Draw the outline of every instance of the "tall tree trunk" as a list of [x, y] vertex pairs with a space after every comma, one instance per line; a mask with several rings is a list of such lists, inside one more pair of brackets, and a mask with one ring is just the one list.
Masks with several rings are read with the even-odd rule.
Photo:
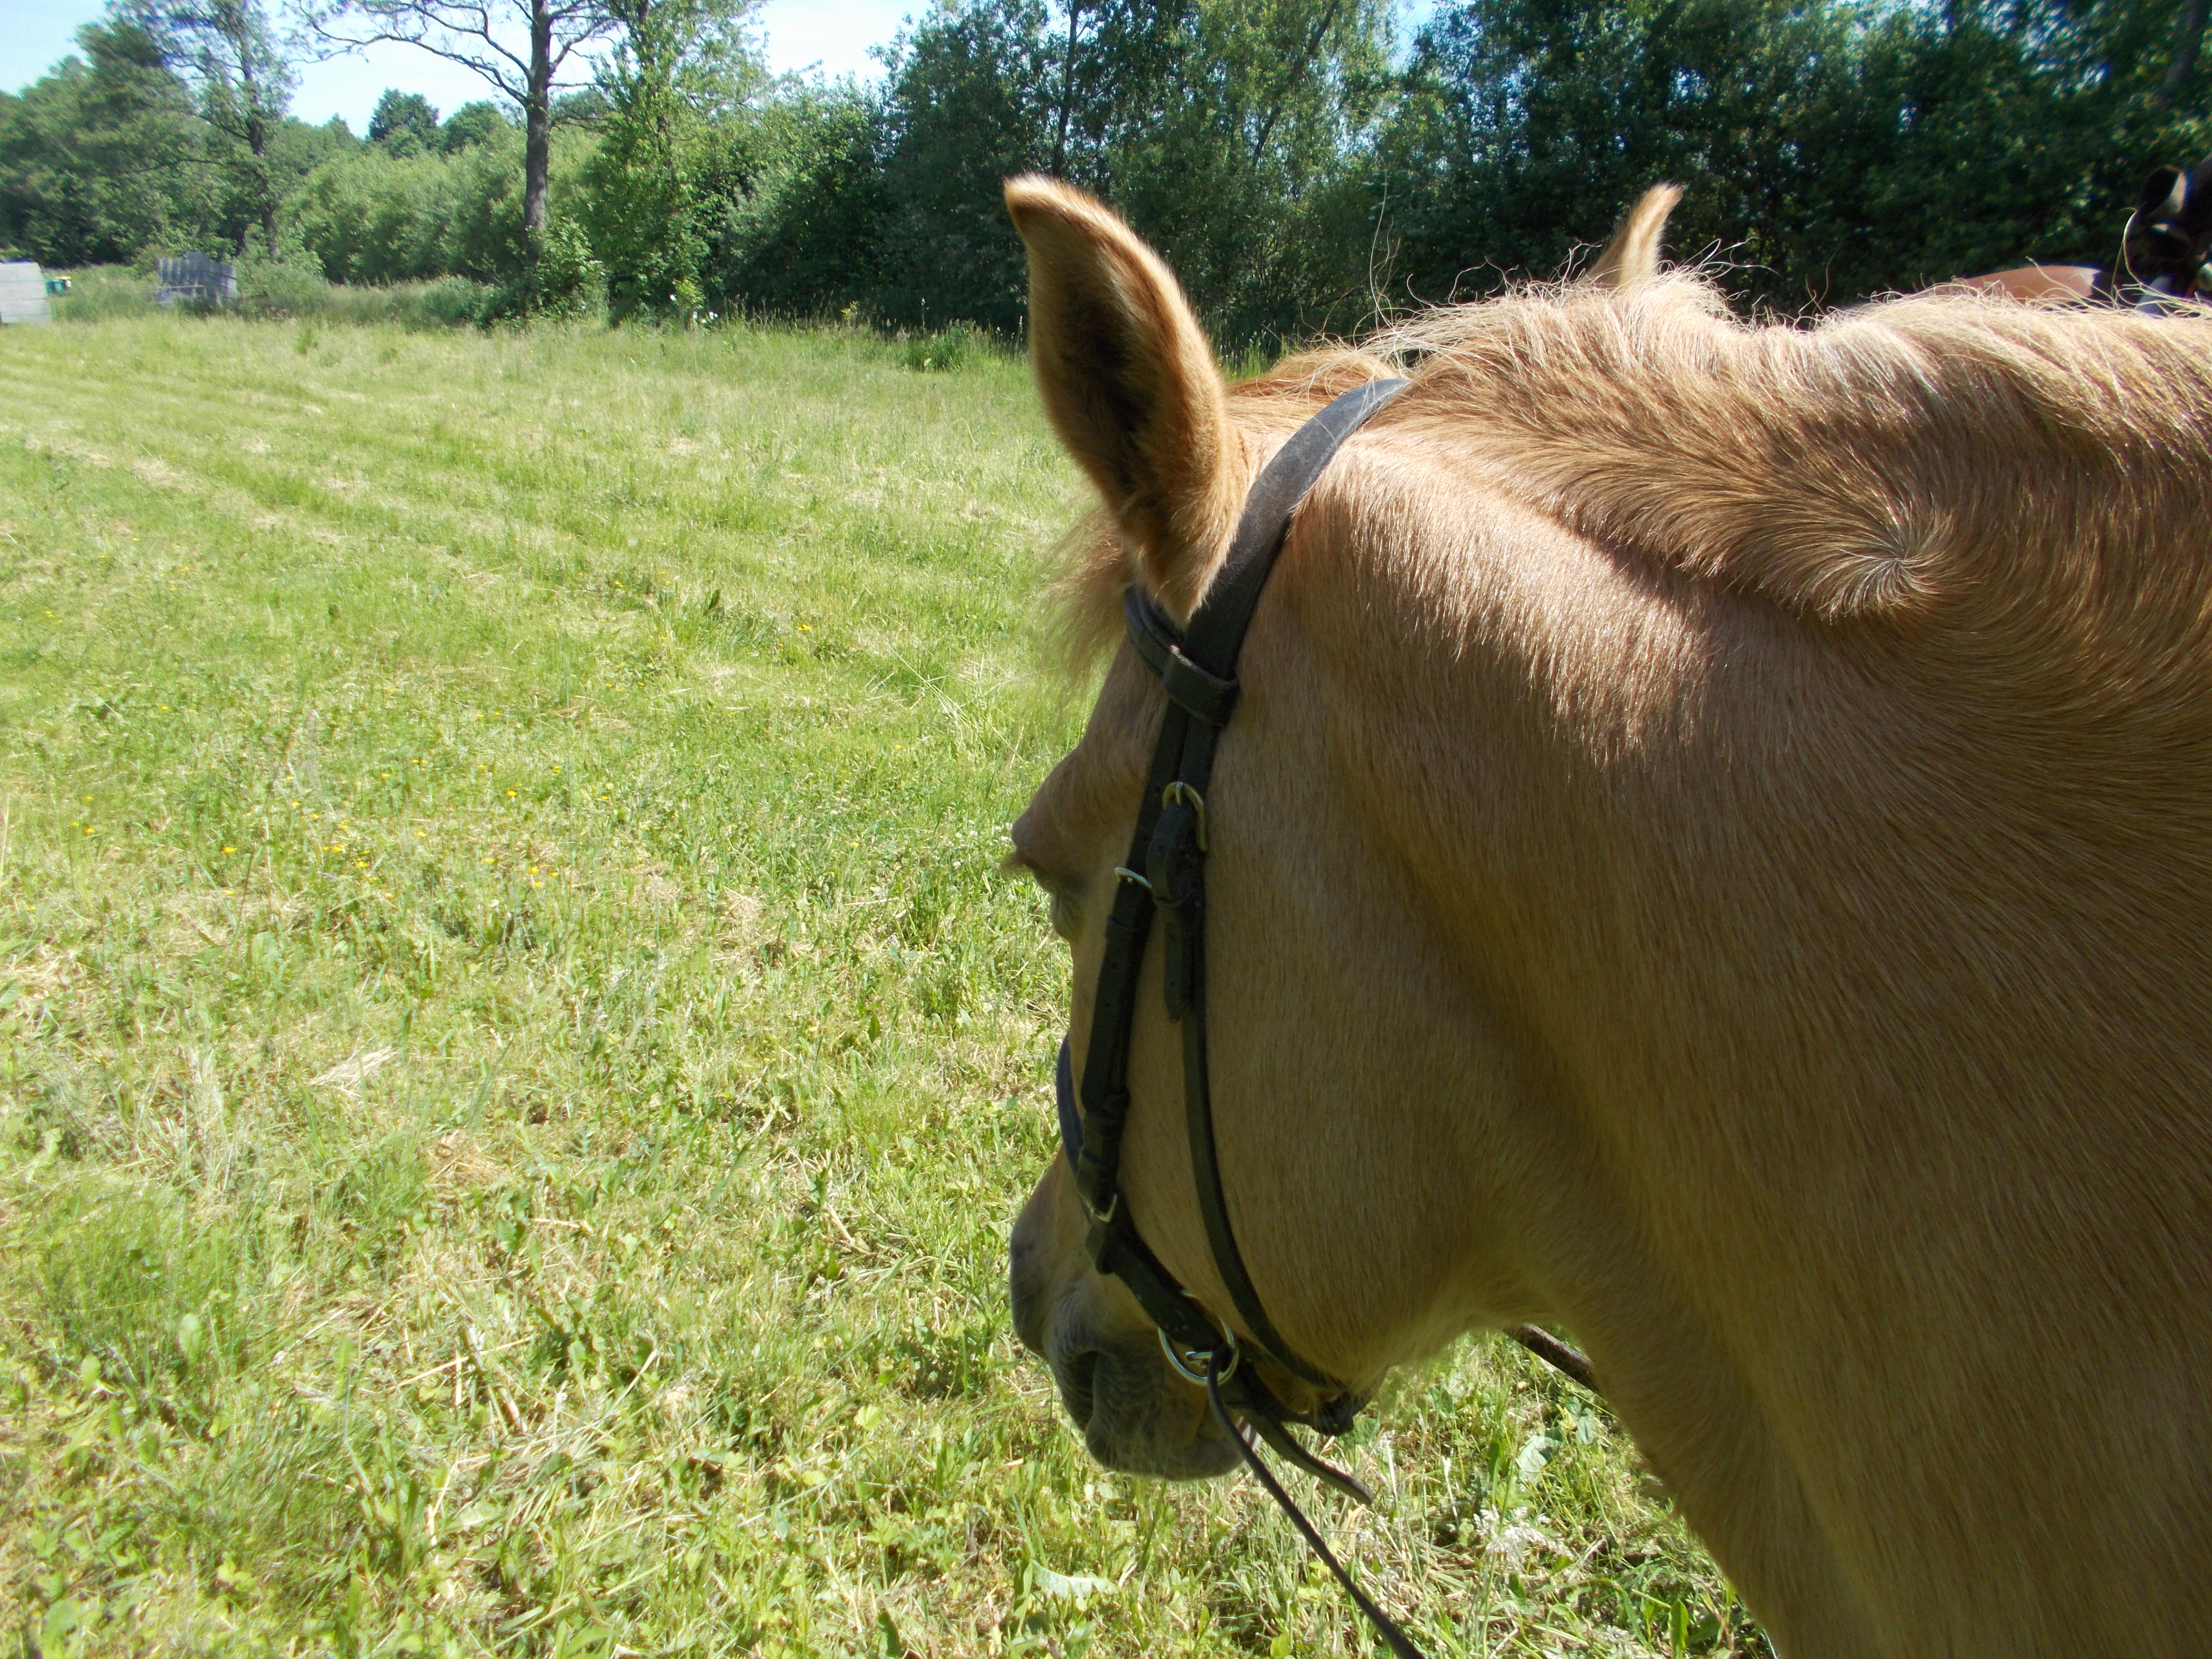
[[[260, 217], [265, 240], [265, 252], [273, 261], [277, 256], [279, 230], [276, 192], [266, 158], [269, 125], [258, 113], [250, 116], [246, 131], [256, 189], [260, 200]], [[258, 98], [258, 92], [249, 79], [246, 83], [249, 99]]]
[[1303, 51], [1288, 76], [1284, 80], [1251, 149], [1249, 164], [1256, 168], [1286, 103], [1313, 61], [1341, 6], [1341, 0], [1332, 0], [1313, 28]]
[[547, 214], [550, 163], [550, 87], [553, 73], [551, 48], [552, 19], [549, 0], [531, 0], [531, 58], [525, 108], [526, 124], [525, 183], [523, 207], [525, 270], [534, 272]]
[[1073, 93], [1072, 82], [1079, 21], [1083, 9], [1080, 0], [1068, 0], [1068, 28], [1063, 57], [1062, 83], [1055, 138], [1048, 174], [1055, 178], [1064, 177], [1066, 150], [1072, 112]]

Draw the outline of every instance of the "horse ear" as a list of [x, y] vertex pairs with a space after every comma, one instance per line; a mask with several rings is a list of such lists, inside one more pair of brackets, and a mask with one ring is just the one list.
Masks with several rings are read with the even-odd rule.
[[2208, 228], [2212, 228], [2212, 156], [2206, 156], [2191, 171], [2182, 188], [2183, 202], [2181, 218], [2193, 237], [2201, 237]]
[[1664, 182], [1647, 191], [1622, 222], [1602, 254], [1583, 280], [1588, 286], [1621, 289], [1657, 275], [1662, 234], [1667, 219], [1683, 193], [1680, 186]]
[[1117, 217], [1093, 198], [1048, 179], [1028, 175], [1008, 181], [1005, 200], [1029, 252], [1029, 328], [1035, 374], [1048, 416], [1069, 452], [1095, 483], [1149, 586], [1172, 612], [1188, 615], [1233, 528], [1242, 486], [1223, 384], [1207, 341], [1168, 267]]
[[2187, 176], [2177, 167], [2163, 166], [2153, 170], [2147, 177], [2139, 196], [2137, 216], [2146, 222], [2179, 217], [2185, 210], [2189, 192]]

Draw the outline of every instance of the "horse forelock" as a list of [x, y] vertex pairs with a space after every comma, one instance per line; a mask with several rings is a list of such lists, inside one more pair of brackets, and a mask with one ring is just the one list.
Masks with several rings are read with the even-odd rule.
[[[1369, 428], [1382, 446], [1395, 429], [1462, 452], [1496, 486], [1584, 536], [1686, 575], [1764, 599], [1812, 623], [1907, 625], [1947, 617], [1984, 657], [2033, 659], [2035, 672], [2112, 676], [2116, 653], [2138, 693], [2151, 681], [2194, 688], [2212, 648], [2212, 544], [2201, 532], [2212, 501], [2212, 329], [2197, 322], [2038, 307], [1954, 292], [1878, 302], [1807, 325], [1734, 319], [1708, 281], [1672, 275], [1619, 289], [1578, 283], [1544, 285], [1399, 321], [1358, 343], [1300, 354], [1231, 391], [1232, 418], [1261, 442], [1273, 442], [1350, 386], [1401, 372], [1413, 383]], [[1117, 635], [1117, 597], [1132, 568], [1103, 522], [1090, 520], [1072, 534], [1060, 595], [1071, 653], [1086, 662]]]

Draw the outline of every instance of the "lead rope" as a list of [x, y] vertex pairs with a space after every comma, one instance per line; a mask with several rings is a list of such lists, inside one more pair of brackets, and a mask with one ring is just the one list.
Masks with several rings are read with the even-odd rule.
[[[1210, 1407], [1250, 1470], [1399, 1659], [1425, 1659], [1419, 1650], [1395, 1623], [1360, 1588], [1261, 1457], [1246, 1431], [1231, 1416], [1218, 1388], [1221, 1351], [1218, 1348], [1207, 1352], [1204, 1382]], [[1534, 1326], [1522, 1326], [1508, 1332], [1512, 1340], [1592, 1393], [1598, 1393], [1592, 1364], [1579, 1350]], [[1371, 1502], [1362, 1486], [1340, 1472], [1320, 1463], [1311, 1470], [1320, 1478], [1341, 1483], [1358, 1502]], [[1303, 1449], [1285, 1435], [1285, 1443], [1302, 1453]], [[1304, 1461], [1312, 1465], [1311, 1454], [1304, 1454]]]
[[1398, 1659], [1426, 1659], [1420, 1650], [1400, 1627], [1365, 1594], [1262, 1460], [1244, 1431], [1230, 1414], [1218, 1389], [1221, 1350], [1218, 1348], [1207, 1353], [1206, 1388], [1210, 1407], [1256, 1479], [1291, 1522], [1311, 1550], [1318, 1556]]

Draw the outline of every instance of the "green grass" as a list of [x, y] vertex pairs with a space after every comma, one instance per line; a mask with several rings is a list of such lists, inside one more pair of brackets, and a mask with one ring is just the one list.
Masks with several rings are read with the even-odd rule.
[[[482, 318], [495, 289], [459, 276], [379, 286], [343, 286], [327, 283], [314, 271], [295, 265], [270, 265], [248, 260], [239, 269], [240, 299], [226, 306], [234, 314], [253, 319], [297, 319], [311, 343], [320, 325], [386, 324], [415, 330], [438, 330], [470, 325]], [[101, 324], [156, 314], [156, 277], [128, 267], [111, 265], [82, 268], [67, 273], [71, 291], [49, 301], [56, 319], [77, 324]], [[187, 313], [207, 308], [186, 303]]]
[[[917, 374], [905, 346], [842, 331], [455, 333], [124, 315], [0, 337], [0, 1642], [41, 1654], [1353, 1654], [1371, 1650], [1340, 1596], [1248, 1481], [1176, 1489], [1097, 1469], [1006, 1328], [1003, 1235], [1054, 1142], [1046, 1079], [1066, 997], [1065, 960], [1029, 887], [999, 872], [1004, 827], [1079, 725], [1085, 699], [1044, 659], [1036, 598], [1078, 492], [1016, 361], [972, 343]], [[1436, 1655], [1750, 1650], [1732, 1604], [1601, 1412], [1498, 1340], [1479, 1340], [1401, 1385], [1350, 1452], [1384, 1498], [1373, 1514], [1316, 1505], [1360, 1570]]]

